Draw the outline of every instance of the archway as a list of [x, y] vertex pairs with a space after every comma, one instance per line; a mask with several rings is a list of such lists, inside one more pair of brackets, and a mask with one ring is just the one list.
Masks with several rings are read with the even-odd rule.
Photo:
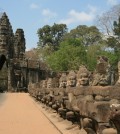
[[1, 70], [6, 60], [6, 59], [5, 55], [1, 54], [3, 55], [0, 55], [0, 70]]

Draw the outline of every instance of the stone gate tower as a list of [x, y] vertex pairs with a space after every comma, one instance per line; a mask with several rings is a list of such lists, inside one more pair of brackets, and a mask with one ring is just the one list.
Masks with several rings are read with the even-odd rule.
[[5, 12], [2, 15], [1, 19], [0, 17], [0, 55], [4, 55], [6, 58], [6, 66], [5, 64], [1, 72], [0, 83], [0, 88], [2, 88], [8, 90], [8, 91], [13, 90], [13, 88], [17, 86], [17, 82], [20, 78], [21, 73], [20, 68], [20, 60], [23, 60], [25, 56], [25, 42], [24, 33], [23, 29], [17, 29], [14, 35], [13, 30], [9, 20], [8, 17]]
[[6, 57], [6, 62], [0, 71], [0, 91], [6, 91], [13, 92], [20, 88], [25, 89], [27, 89], [28, 83], [33, 83], [38, 82], [43, 78], [45, 77], [46, 73], [46, 72], [42, 66], [41, 67], [39, 59], [33, 60], [25, 57], [26, 43], [24, 35], [24, 32], [22, 28], [17, 29], [15, 33], [13, 33], [13, 30], [9, 20], [8, 17], [4, 11], [0, 19], [0, 55]]

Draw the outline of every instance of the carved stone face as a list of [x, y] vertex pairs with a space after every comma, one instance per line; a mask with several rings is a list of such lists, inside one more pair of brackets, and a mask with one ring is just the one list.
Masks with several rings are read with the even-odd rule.
[[7, 26], [9, 24], [8, 19], [4, 18], [3, 20], [2, 18], [1, 25], [2, 25], [5, 26], [3, 25]]
[[51, 88], [52, 86], [52, 78], [49, 78], [47, 82], [47, 88]]
[[43, 80], [42, 83], [42, 88], [47, 88], [47, 80]]
[[77, 74], [77, 86], [85, 86], [89, 85], [89, 75], [88, 71], [86, 67], [82, 65], [82, 67], [81, 65]]
[[62, 74], [62, 75], [59, 82], [60, 83], [59, 87], [62, 88], [66, 88], [67, 83], [67, 79], [66, 74]]
[[2, 35], [0, 37], [0, 51], [6, 50], [7, 48], [7, 40], [6, 36]]
[[81, 73], [79, 78], [77, 80], [77, 86], [87, 86], [89, 84], [89, 80], [88, 75], [87, 73]]
[[0, 45], [4, 45], [3, 46], [5, 45], [6, 47], [7, 43], [7, 39], [6, 36], [2, 36], [1, 34], [0, 39]]
[[58, 87], [62, 88], [66, 88], [67, 82], [66, 80], [62, 80], [60, 83], [60, 86]]
[[69, 75], [68, 73], [67, 82], [67, 86], [70, 87], [75, 87], [76, 85], [76, 75], [74, 71], [70, 71]]
[[0, 34], [3, 35], [7, 35], [8, 33], [8, 28], [5, 26], [0, 26]]
[[23, 39], [24, 39], [24, 34], [22, 29], [17, 29], [16, 33], [15, 34], [15, 38], [19, 41]]

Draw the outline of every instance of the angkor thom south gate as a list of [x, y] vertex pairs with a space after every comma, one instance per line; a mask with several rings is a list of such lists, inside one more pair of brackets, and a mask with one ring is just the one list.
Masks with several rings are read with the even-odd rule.
[[7, 13], [3, 13], [0, 19], [0, 53], [1, 57], [6, 59], [6, 61], [1, 70], [0, 71], [0, 90], [2, 91], [6, 90], [4, 91], [14, 92], [19, 87], [24, 89], [28, 89], [27, 88], [29, 82], [35, 83], [33, 82], [38, 82], [45, 76], [46, 72], [45, 70], [42, 70], [40, 66], [41, 66], [39, 61], [37, 60], [30, 60], [25, 57], [25, 52], [26, 46], [23, 29], [17, 29], [14, 35], [13, 30], [8, 18], [9, 17], [5, 14]]

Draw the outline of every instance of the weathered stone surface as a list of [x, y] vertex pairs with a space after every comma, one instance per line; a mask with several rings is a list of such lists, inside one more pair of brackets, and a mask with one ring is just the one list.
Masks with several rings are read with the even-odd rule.
[[116, 83], [116, 85], [120, 86], [120, 60], [118, 63], [118, 79]]
[[59, 80], [59, 88], [66, 88], [67, 84], [67, 77], [66, 73], [62, 73], [62, 74]]
[[109, 62], [107, 58], [103, 56], [99, 56], [101, 57], [98, 57], [98, 63], [97, 61], [96, 71], [93, 76], [93, 80], [92, 85], [95, 86], [99, 85], [102, 86], [106, 86], [111, 84], [111, 72], [110, 68], [111, 70]]
[[71, 70], [67, 76], [67, 87], [75, 87], [76, 85], [76, 75], [75, 71]]
[[117, 134], [117, 130], [113, 128], [107, 128], [103, 130], [102, 133], [103, 134]]
[[76, 86], [78, 87], [82, 86], [86, 86], [89, 85], [89, 72], [85, 66], [83, 65], [82, 64], [79, 68], [79, 71], [77, 73], [77, 82]]

